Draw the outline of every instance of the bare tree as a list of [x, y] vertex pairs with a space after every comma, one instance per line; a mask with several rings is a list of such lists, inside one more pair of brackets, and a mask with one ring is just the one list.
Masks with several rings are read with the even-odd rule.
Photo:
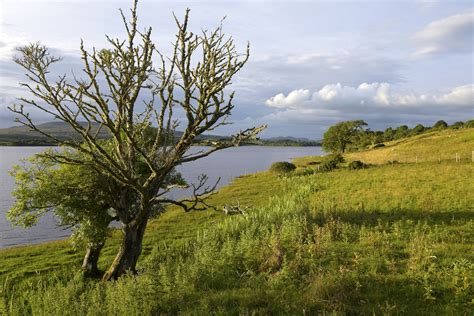
[[[49, 157], [59, 163], [86, 165], [102, 175], [121, 184], [125, 190], [117, 197], [114, 209], [122, 225], [123, 238], [120, 248], [114, 261], [104, 276], [104, 280], [115, 279], [128, 271], [136, 272], [136, 263], [141, 253], [143, 236], [153, 208], [164, 203], [171, 203], [181, 206], [187, 211], [204, 207], [204, 198], [215, 188], [207, 185], [204, 176], [193, 188], [194, 194], [192, 198], [179, 201], [168, 200], [167, 193], [174, 187], [165, 185], [167, 176], [176, 166], [208, 156], [216, 151], [237, 145], [256, 136], [265, 126], [249, 128], [236, 134], [226, 141], [219, 141], [211, 148], [193, 153], [189, 151], [196, 137], [225, 124], [234, 107], [234, 92], [227, 91], [234, 75], [242, 69], [249, 57], [249, 46], [244, 54], [238, 54], [232, 38], [225, 36], [222, 30], [222, 23], [213, 31], [202, 30], [198, 35], [188, 31], [189, 8], [186, 12], [182, 22], [175, 17], [177, 32], [171, 56], [165, 57], [156, 47], [151, 39], [152, 29], [148, 28], [141, 32], [137, 28], [137, 0], [135, 0], [129, 21], [120, 10], [128, 38], [123, 40], [106, 37], [112, 48], [88, 51], [81, 40], [80, 46], [84, 67], [82, 76], [59, 76], [55, 81], [50, 78], [50, 67], [62, 59], [50, 54], [47, 48], [37, 43], [19, 48], [15, 62], [24, 68], [29, 82], [20, 84], [33, 95], [33, 99], [20, 98], [21, 104], [12, 106], [11, 110], [19, 115], [18, 122], [66, 147], [72, 148], [82, 153], [86, 159], [75, 159], [57, 152]], [[81, 142], [62, 139], [41, 130], [31, 118], [24, 105], [39, 109], [68, 124], [81, 138]], [[176, 140], [175, 131], [180, 123], [175, 119], [177, 111], [186, 117], [182, 135]], [[98, 138], [99, 131], [104, 129], [109, 132], [111, 139], [106, 146]], [[155, 131], [151, 140], [148, 135], [152, 126]], [[156, 55], [158, 62], [157, 68], [153, 64]], [[129, 196], [137, 197], [131, 202]]]

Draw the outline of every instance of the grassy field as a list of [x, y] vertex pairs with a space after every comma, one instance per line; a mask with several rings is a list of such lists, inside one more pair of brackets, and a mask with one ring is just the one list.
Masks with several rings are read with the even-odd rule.
[[[427, 132], [419, 135], [385, 143], [384, 147], [363, 151], [353, 152], [345, 154], [346, 161], [360, 160], [367, 164], [383, 164], [393, 161], [404, 163], [429, 162], [450, 161], [456, 162], [456, 153], [459, 157], [459, 161], [472, 162], [474, 147], [474, 134], [473, 129], [446, 129], [446, 130]], [[295, 163], [300, 166], [320, 161], [320, 157], [303, 157], [295, 159]]]
[[[140, 262], [142, 273], [137, 277], [128, 277], [114, 283], [98, 284], [96, 280], [84, 279], [78, 273], [82, 254], [72, 250], [67, 240], [0, 251], [0, 313], [53, 315], [138, 314], [160, 313], [173, 314], [351, 314], [470, 315], [474, 309], [474, 164], [465, 159], [458, 163], [450, 159], [419, 159], [418, 163], [383, 164], [386, 150], [399, 152], [398, 162], [408, 162], [413, 152], [423, 157], [431, 157], [443, 150], [449, 154], [474, 151], [474, 129], [426, 134], [389, 145], [381, 149], [346, 155], [347, 160], [360, 159], [377, 165], [366, 169], [351, 171], [345, 168], [327, 173], [314, 172], [314, 162], [321, 158], [311, 157], [295, 160], [299, 168], [290, 175], [283, 177], [266, 172], [240, 177], [213, 196], [213, 203], [218, 206], [239, 200], [240, 205], [252, 207], [247, 216], [226, 216], [216, 211], [184, 213], [174, 208], [152, 222], [145, 238], [144, 253]], [[104, 269], [111, 261], [118, 243], [116, 232], [105, 248], [99, 267]]]
[[459, 156], [461, 161], [472, 161], [474, 148], [474, 133], [472, 129], [448, 129], [441, 131], [437, 131], [425, 133], [420, 135], [386, 143], [384, 147], [366, 151], [347, 154], [347, 160], [361, 160], [366, 163], [375, 164], [385, 163], [389, 161], [396, 161], [406, 163], [424, 162], [451, 161], [456, 161], [456, 153]]

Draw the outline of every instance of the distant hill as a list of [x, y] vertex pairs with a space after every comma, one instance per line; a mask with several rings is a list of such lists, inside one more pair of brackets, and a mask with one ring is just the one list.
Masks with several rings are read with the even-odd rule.
[[319, 146], [321, 145], [321, 141], [309, 140], [311, 139], [305, 138], [300, 138], [288, 136], [282, 136], [278, 137], [275, 137], [263, 139], [261, 140], [264, 146]]
[[[55, 143], [43, 135], [24, 126], [9, 127], [11, 128], [0, 129], [0, 145], [27, 146], [50, 145], [55, 145]], [[63, 139], [79, 140], [80, 138], [78, 134], [70, 126], [63, 122], [49, 122], [42, 124], [37, 124], [38, 128], [51, 135], [59, 139]], [[99, 132], [99, 139], [105, 139], [109, 137], [108, 132], [104, 129]], [[98, 125], [97, 123], [93, 128], [93, 132], [97, 131]], [[80, 125], [86, 126], [85, 121]]]
[[[9, 127], [11, 128], [0, 129], [0, 145], [7, 146], [32, 146], [55, 145], [57, 144], [43, 135], [24, 126]], [[67, 139], [74, 140], [79, 140], [82, 138], [69, 125], [63, 122], [50, 122], [46, 123], [40, 124], [37, 125], [39, 129], [59, 139], [63, 140]], [[197, 141], [208, 140], [216, 140], [225, 138], [227, 137], [212, 135], [202, 135], [197, 137]], [[102, 129], [99, 133], [98, 139], [106, 139], [111, 137], [106, 129]], [[97, 131], [99, 124], [95, 123], [92, 129], [93, 132]], [[183, 133], [177, 130], [174, 135], [179, 138]], [[81, 126], [86, 126], [87, 122], [81, 122]]]
[[[41, 134], [31, 130], [24, 126], [17, 126], [8, 128], [0, 129], [0, 146], [37, 146], [56, 145], [55, 143]], [[320, 142], [311, 140], [304, 138], [297, 138], [289, 136], [287, 137], [277, 137], [259, 140], [259, 141], [246, 144], [249, 145], [280, 146], [319, 146]], [[80, 137], [70, 126], [63, 122], [50, 122], [42, 124], [38, 124], [39, 129], [60, 139], [80, 140]], [[229, 136], [209, 135], [199, 135], [196, 140], [196, 144], [207, 145], [209, 141], [216, 140], [222, 140], [229, 139]], [[106, 129], [102, 129], [99, 134], [99, 139], [108, 139], [109, 135]], [[178, 138], [182, 135], [182, 131], [176, 131], [174, 135]], [[97, 130], [99, 124], [95, 124], [93, 131]], [[86, 126], [85, 121], [80, 124]]]
[[314, 141], [307, 138], [301, 138], [289, 136], [281, 136], [277, 137], [273, 137], [264, 139], [267, 141], [296, 141], [301, 142], [310, 141]]

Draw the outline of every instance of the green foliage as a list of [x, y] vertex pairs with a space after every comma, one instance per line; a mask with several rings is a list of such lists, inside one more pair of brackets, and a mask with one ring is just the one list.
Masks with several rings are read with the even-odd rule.
[[395, 132], [394, 139], [400, 139], [408, 136], [410, 132], [410, 130], [407, 125], [402, 125], [398, 127], [397, 128]]
[[322, 146], [325, 151], [337, 153], [344, 153], [350, 144], [354, 143], [354, 139], [361, 131], [363, 126], [367, 126], [367, 123], [361, 120], [356, 120], [354, 121], [347, 121], [338, 123], [332, 126], [324, 133], [323, 138], [323, 142]]
[[417, 135], [418, 135], [424, 132], [427, 129], [421, 124], [416, 125], [414, 128], [413, 128], [409, 134], [410, 136]]
[[396, 131], [391, 127], [390, 127], [386, 129], [383, 134], [384, 141], [389, 141], [394, 139], [394, 136]]
[[289, 173], [296, 169], [296, 166], [293, 164], [289, 162], [275, 162], [270, 166], [269, 171], [278, 174], [284, 174]]
[[[26, 227], [32, 227], [46, 212], [53, 212], [60, 225], [72, 228], [71, 241], [76, 248], [102, 245], [109, 234], [109, 225], [112, 221], [117, 220], [114, 208], [114, 201], [125, 188], [112, 179], [108, 178], [86, 165], [68, 164], [59, 164], [49, 157], [55, 157], [55, 150], [48, 150], [29, 159], [27, 164], [15, 166], [11, 173], [15, 178], [16, 186], [12, 193], [16, 200], [8, 212], [6, 217], [15, 225]], [[164, 182], [165, 185], [172, 184], [184, 185], [185, 183], [181, 175], [174, 170], [170, 170]], [[76, 151], [63, 149], [62, 154], [73, 160], [86, 159], [82, 154]], [[144, 162], [138, 160], [136, 169], [144, 175], [150, 172]], [[132, 200], [137, 198], [130, 192], [128, 198]], [[152, 210], [159, 213], [161, 209], [157, 207]]]
[[470, 121], [466, 121], [464, 125], [465, 128], [474, 128], [474, 120], [468, 120]]
[[348, 169], [350, 170], [354, 170], [363, 169], [367, 167], [363, 162], [358, 160], [353, 160], [355, 161], [351, 161], [348, 165]]
[[[353, 152], [382, 147], [384, 142], [406, 139], [405, 138], [428, 133], [434, 130], [439, 131], [447, 128], [448, 125], [443, 119], [436, 122], [432, 128], [426, 127], [421, 124], [416, 125], [412, 130], [406, 124], [395, 128], [389, 127], [382, 131], [373, 131], [369, 129], [362, 129], [366, 124], [362, 121], [341, 122], [331, 127], [327, 131], [323, 140], [323, 147], [326, 151], [335, 152]], [[474, 127], [474, 121], [468, 121], [466, 122], [457, 122], [450, 126], [452, 129], [458, 129]], [[357, 122], [361, 123], [360, 127], [351, 131], [346, 125], [357, 124]]]
[[332, 171], [337, 168], [338, 168], [339, 164], [343, 163], [345, 161], [343, 156], [340, 154], [332, 154], [327, 156], [326, 155], [322, 163], [319, 167], [319, 171], [326, 172]]
[[433, 126], [434, 129], [443, 129], [448, 127], [448, 125], [444, 120], [440, 120], [436, 122]]
[[460, 129], [464, 127], [465, 123], [461, 121], [460, 121], [453, 123], [450, 127], [454, 129]]
[[[103, 242], [108, 234], [108, 226], [113, 217], [107, 212], [110, 207], [107, 201], [110, 197], [111, 192], [107, 190], [111, 185], [94, 170], [85, 166], [68, 164], [59, 165], [44, 155], [55, 155], [54, 150], [49, 150], [28, 160], [28, 165], [15, 166], [12, 173], [16, 180], [16, 186], [12, 194], [17, 199], [8, 212], [7, 217], [13, 224], [28, 227], [34, 226], [46, 212], [52, 211], [59, 220], [60, 225], [72, 227], [73, 231], [73, 243], [77, 246], [82, 246], [86, 244], [99, 244]], [[79, 158], [77, 153], [65, 152], [71, 158]]]

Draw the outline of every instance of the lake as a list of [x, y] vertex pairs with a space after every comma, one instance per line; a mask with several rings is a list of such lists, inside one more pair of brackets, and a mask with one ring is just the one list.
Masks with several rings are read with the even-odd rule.
[[[213, 184], [220, 177], [219, 186], [227, 185], [233, 178], [242, 175], [267, 170], [272, 163], [278, 161], [289, 161], [293, 158], [297, 157], [322, 154], [321, 147], [276, 147], [242, 146], [219, 151], [205, 158], [177, 167], [188, 183], [195, 182], [199, 175], [206, 173], [209, 177], [209, 184]], [[45, 215], [36, 226], [26, 229], [11, 226], [5, 216], [6, 212], [15, 201], [11, 194], [14, 187], [14, 180], [8, 173], [15, 164], [19, 164], [22, 160], [46, 149], [47, 147], [0, 147], [0, 248], [26, 244], [36, 243], [68, 237], [71, 232], [57, 226], [53, 215]], [[173, 197], [177, 198], [186, 195], [186, 191], [173, 192]], [[202, 150], [204, 147], [193, 147], [193, 150]]]

